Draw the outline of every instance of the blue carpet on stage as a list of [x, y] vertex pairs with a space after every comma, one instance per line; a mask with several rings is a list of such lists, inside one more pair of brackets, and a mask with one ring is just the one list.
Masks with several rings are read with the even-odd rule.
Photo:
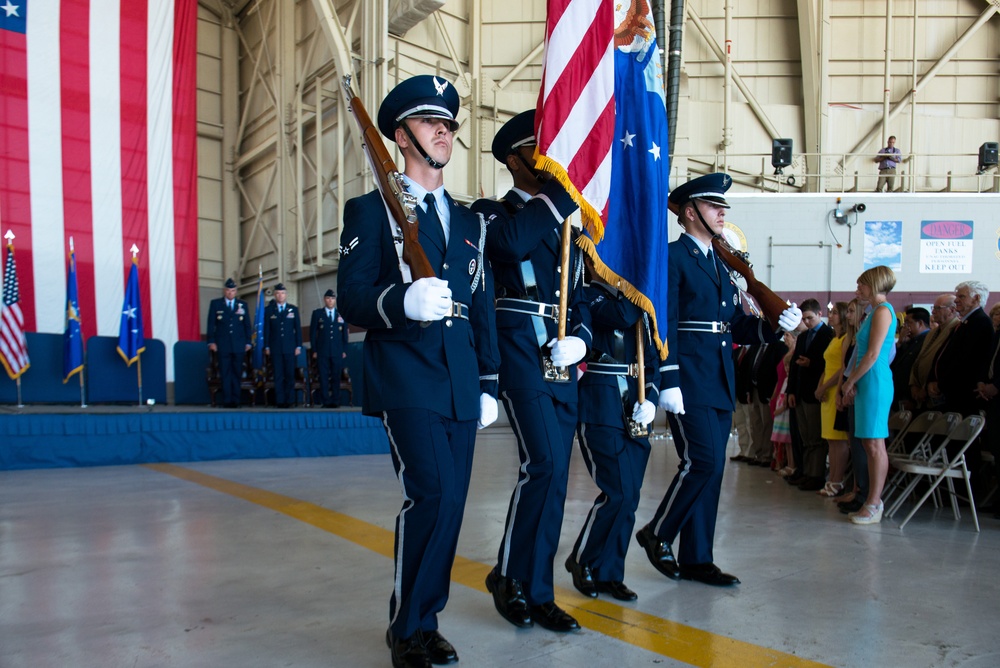
[[308, 410], [161, 412], [137, 407], [133, 412], [73, 414], [69, 413], [6, 414], [0, 420], [0, 468], [6, 470], [209, 460], [326, 456], [388, 453], [388, 442], [380, 421], [355, 411], [328, 411]]

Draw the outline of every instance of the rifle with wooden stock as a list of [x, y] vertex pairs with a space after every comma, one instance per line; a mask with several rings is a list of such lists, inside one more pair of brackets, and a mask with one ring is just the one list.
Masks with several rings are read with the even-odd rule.
[[362, 135], [364, 152], [375, 176], [378, 189], [390, 212], [402, 232], [403, 242], [402, 259], [410, 268], [413, 281], [423, 278], [437, 277], [419, 241], [418, 234], [419, 229], [416, 208], [418, 204], [416, 197], [407, 190], [407, 185], [384, 144], [378, 130], [371, 120], [361, 100], [353, 92], [350, 76], [344, 76], [343, 83], [350, 109], [358, 124]]
[[[749, 254], [734, 248], [720, 234], [716, 234], [706, 226], [707, 231], [712, 235], [712, 245], [719, 257], [734, 271], [744, 278], [747, 285], [746, 292], [756, 300], [769, 323], [774, 330], [782, 329], [777, 320], [781, 314], [789, 306], [786, 302], [763, 283], [755, 278], [752, 265], [749, 261]], [[676, 215], [680, 216], [680, 207], [671, 202], [668, 206], [669, 210]]]

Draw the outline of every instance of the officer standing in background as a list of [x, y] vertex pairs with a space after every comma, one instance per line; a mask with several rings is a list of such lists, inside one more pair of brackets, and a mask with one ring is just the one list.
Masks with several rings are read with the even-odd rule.
[[[585, 595], [594, 597], [605, 592], [618, 600], [633, 601], [638, 595], [624, 584], [625, 559], [635, 522], [635, 513], [650, 452], [648, 428], [655, 415], [659, 383], [659, 355], [650, 338], [647, 315], [614, 288], [593, 277], [586, 290], [594, 331], [594, 340], [588, 359], [586, 372], [580, 380], [578, 440], [587, 469], [601, 493], [596, 498], [566, 563], [575, 587]], [[642, 328], [646, 400], [638, 402], [637, 344], [636, 327]]]
[[209, 350], [216, 353], [224, 407], [229, 408], [238, 408], [242, 394], [240, 388], [246, 351], [251, 350], [252, 318], [247, 302], [236, 298], [237, 286], [233, 278], [228, 278], [224, 286], [224, 297], [215, 299], [210, 302], [207, 321], [207, 338]]
[[280, 408], [288, 408], [296, 402], [295, 383], [296, 360], [302, 349], [302, 337], [300, 316], [297, 307], [287, 303], [287, 294], [284, 284], [278, 283], [274, 290], [274, 301], [268, 305], [265, 311], [264, 341], [265, 353], [271, 358], [274, 374], [276, 404]]
[[341, 315], [336, 309], [336, 293], [329, 288], [324, 295], [324, 307], [314, 310], [311, 317], [310, 334], [312, 346], [312, 356], [316, 359], [319, 372], [323, 406], [329, 408], [339, 407], [340, 385], [348, 341], [348, 326]]
[[395, 527], [394, 577], [386, 636], [394, 668], [453, 663], [458, 660], [456, 649], [438, 632], [438, 615], [447, 604], [452, 569], [471, 476], [476, 430], [496, 421], [498, 359], [491, 273], [484, 257], [485, 221], [454, 201], [444, 188], [443, 168], [451, 157], [460, 97], [452, 84], [436, 76], [422, 75], [403, 81], [387, 95], [378, 112], [378, 128], [384, 136], [397, 144], [404, 160], [403, 178], [410, 194], [416, 197], [419, 241], [436, 276], [409, 281], [410, 271], [393, 239], [402, 236], [396, 223], [387, 218], [385, 201], [377, 190], [346, 202], [338, 281], [341, 311], [348, 322], [365, 329], [363, 413], [382, 419], [404, 500]]
[[[713, 548], [719, 498], [735, 401], [735, 380], [732, 352], [732, 343], [747, 344], [778, 341], [778, 337], [765, 320], [745, 314], [737, 286], [712, 248], [712, 237], [723, 233], [725, 210], [729, 208], [724, 196], [732, 181], [728, 174], [714, 172], [677, 187], [668, 198], [678, 209], [678, 222], [685, 232], [669, 246], [668, 338], [669, 356], [661, 370], [660, 407], [665, 408], [680, 462], [677, 473], [650, 522], [635, 536], [655, 568], [671, 579], [687, 579], [721, 587], [740, 583], [738, 577], [722, 572], [714, 563]], [[792, 304], [779, 318], [780, 327], [791, 331], [801, 322], [801, 312]], [[679, 559], [674, 558], [671, 545], [680, 534]]]
[[[590, 319], [582, 284], [582, 253], [573, 245], [570, 266], [567, 324], [571, 335], [557, 342], [562, 221], [578, 207], [557, 180], [546, 178], [533, 168], [534, 111], [526, 111], [509, 120], [497, 134], [491, 147], [494, 157], [509, 168], [515, 186], [502, 200], [480, 199], [471, 207], [487, 219], [487, 246], [497, 285], [496, 317], [501, 360], [500, 393], [517, 440], [521, 465], [511, 498], [496, 566], [485, 580], [499, 614], [518, 627], [540, 626], [557, 632], [579, 629], [578, 621], [554, 604], [553, 562], [561, 533], [569, 464], [577, 418], [577, 363], [584, 357], [591, 340]], [[546, 380], [544, 366], [569, 368], [565, 380]]]

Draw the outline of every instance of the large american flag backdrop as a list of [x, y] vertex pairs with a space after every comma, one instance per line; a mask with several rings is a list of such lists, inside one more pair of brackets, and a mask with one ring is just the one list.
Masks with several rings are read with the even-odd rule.
[[74, 236], [83, 336], [117, 335], [133, 243], [141, 249], [140, 292], [146, 316], [144, 336], [164, 340], [169, 358], [175, 340], [199, 338], [196, 172], [196, 53], [197, 0], [0, 0], [0, 227], [16, 234], [18, 270], [25, 331], [62, 333], [65, 315], [66, 255], [69, 237]]

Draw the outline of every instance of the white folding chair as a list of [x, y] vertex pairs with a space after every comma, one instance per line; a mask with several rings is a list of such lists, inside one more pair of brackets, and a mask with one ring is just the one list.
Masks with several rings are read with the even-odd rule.
[[[947, 487], [955, 519], [961, 518], [957, 502], [959, 497], [955, 490], [953, 479], [959, 478], [964, 481], [976, 531], [980, 531], [977, 513], [973, 496], [969, 472], [966, 465], [965, 452], [982, 431], [985, 421], [983, 417], [974, 415], [966, 418], [953, 428], [941, 444], [925, 459], [918, 458], [898, 459], [894, 462], [900, 471], [912, 476], [910, 482], [893, 505], [886, 513], [886, 517], [892, 517], [923, 477], [927, 478], [928, 488], [899, 526], [901, 530], [922, 505], [938, 488], [942, 481], [947, 481]], [[954, 441], [962, 444], [953, 456], [948, 454], [948, 445]]]

